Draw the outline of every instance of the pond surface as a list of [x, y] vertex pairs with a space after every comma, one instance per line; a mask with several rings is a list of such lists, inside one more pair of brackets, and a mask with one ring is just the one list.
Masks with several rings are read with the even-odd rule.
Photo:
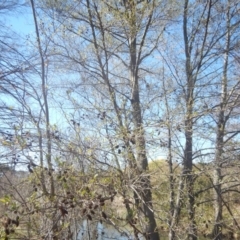
[[[79, 240], [135, 240], [134, 236], [128, 231], [123, 232], [121, 233], [114, 228], [113, 226], [99, 223], [95, 223], [85, 220], [84, 220], [81, 226], [76, 239]], [[165, 235], [161, 235], [161, 240], [168, 240], [168, 234], [169, 233], [165, 232]], [[139, 237], [140, 240], [146, 239], [140, 236]], [[202, 240], [207, 238], [203, 238], [199, 237], [199, 240]]]
[[[86, 220], [85, 220], [80, 227], [80, 229], [77, 236], [77, 240], [124, 240], [134, 240], [134, 238], [131, 234], [131, 233], [126, 231], [121, 233], [121, 232], [118, 231], [112, 226], [99, 223], [95, 223], [95, 224]], [[140, 239], [142, 239], [144, 238], [141, 238], [139, 235]]]

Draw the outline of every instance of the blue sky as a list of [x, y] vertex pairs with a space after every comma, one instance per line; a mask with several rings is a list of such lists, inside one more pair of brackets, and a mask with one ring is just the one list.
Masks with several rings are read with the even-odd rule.
[[[21, 35], [26, 42], [27, 42], [27, 38], [30, 34], [32, 40], [36, 39], [35, 31], [33, 22], [33, 18], [32, 14], [31, 9], [30, 7], [23, 9], [24, 12], [20, 13], [15, 13], [9, 16], [5, 15], [4, 17], [6, 21], [8, 26], [13, 30]], [[51, 110], [51, 120], [52, 124], [57, 123], [61, 123], [59, 124], [61, 127], [62, 121], [66, 121], [66, 119], [60, 121], [61, 116], [62, 116], [59, 112], [57, 108], [52, 107]], [[56, 74], [50, 76], [51, 80], [49, 81], [54, 81], [56, 80], [65, 82], [64, 81], [64, 76], [62, 76], [62, 81]], [[163, 150], [158, 148], [157, 151], [160, 151], [156, 154], [158, 154], [161, 156], [161, 152], [162, 153], [164, 157], [164, 152]], [[67, 89], [62, 89], [61, 95], [65, 98], [65, 92]], [[56, 94], [56, 88], [50, 88], [53, 92], [53, 94]], [[175, 44], [182, 41], [176, 41], [175, 37], [174, 39], [174, 44]], [[65, 99], [64, 106], [66, 108], [67, 101]], [[57, 97], [58, 98], [57, 100], [61, 99], [60, 98], [60, 92]], [[36, 79], [36, 81], [40, 82], [40, 79]], [[168, 40], [168, 42], [170, 38], [169, 36]], [[60, 106], [63, 107], [63, 104]], [[181, 144], [184, 145], [184, 142]], [[58, 79], [54, 78], [58, 77]], [[207, 141], [207, 145], [209, 144]], [[173, 33], [175, 30], [174, 28]], [[62, 86], [61, 84], [60, 87]], [[181, 133], [180, 136], [182, 135]], [[200, 147], [203, 148], [205, 147]]]
[[25, 7], [21, 12], [17, 11], [11, 13], [5, 14], [2, 17], [3, 20], [9, 28], [18, 33], [24, 38], [29, 34], [32, 34], [34, 31], [33, 17], [32, 16], [31, 9]]

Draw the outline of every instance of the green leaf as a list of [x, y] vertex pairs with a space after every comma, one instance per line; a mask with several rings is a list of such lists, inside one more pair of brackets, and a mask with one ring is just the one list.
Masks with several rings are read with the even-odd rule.
[[11, 202], [11, 197], [8, 195], [6, 195], [2, 198], [0, 198], [0, 202], [1, 202], [5, 204], [9, 204], [10, 200]]

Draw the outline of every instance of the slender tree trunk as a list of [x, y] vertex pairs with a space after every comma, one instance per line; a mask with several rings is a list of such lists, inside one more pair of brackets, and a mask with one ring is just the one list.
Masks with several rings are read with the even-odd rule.
[[[179, 219], [182, 205], [183, 197], [183, 195], [184, 185], [186, 189], [187, 199], [187, 206], [189, 225], [188, 230], [188, 234], [187, 239], [192, 240], [196, 240], [197, 238], [197, 232], [195, 220], [195, 215], [194, 202], [195, 202], [193, 189], [194, 181], [192, 173], [192, 119], [189, 117], [185, 120], [185, 136], [186, 142], [184, 156], [183, 165], [183, 169], [180, 177], [178, 191], [177, 190], [176, 203], [174, 210], [171, 225], [170, 224], [171, 231], [169, 234], [169, 240], [171, 240], [175, 239], [174, 227], [178, 224]], [[192, 112], [192, 109], [191, 105], [188, 109], [189, 112], [186, 116], [191, 116], [190, 112]]]
[[194, 201], [193, 182], [192, 167], [193, 155], [192, 151], [193, 119], [194, 93], [195, 81], [196, 77], [193, 77], [193, 72], [191, 64], [191, 48], [189, 47], [188, 30], [188, 5], [189, 1], [185, 0], [184, 8], [183, 21], [183, 33], [185, 48], [185, 55], [186, 57], [185, 68], [187, 80], [186, 104], [185, 127], [185, 142], [186, 140], [184, 153], [183, 170], [183, 176], [185, 180], [187, 197], [187, 207], [189, 223], [188, 232], [188, 239], [193, 240], [197, 239], [197, 233], [195, 219]]
[[215, 210], [214, 220], [213, 235], [214, 239], [219, 240], [223, 239], [222, 232], [222, 225], [223, 217], [222, 213], [223, 209], [222, 208], [223, 204], [222, 195], [222, 188], [221, 183], [222, 177], [221, 168], [222, 156], [224, 144], [224, 137], [225, 127], [227, 120], [225, 116], [225, 112], [227, 103], [227, 82], [228, 60], [230, 40], [230, 31], [229, 29], [230, 23], [229, 8], [227, 14], [227, 23], [226, 21], [227, 29], [224, 59], [223, 74], [222, 81], [221, 96], [220, 109], [218, 117], [217, 126], [217, 134], [215, 154], [213, 175], [214, 193], [214, 212]]
[[[130, 44], [131, 54], [131, 68], [130, 66], [131, 72], [131, 82], [133, 83], [132, 96], [132, 100], [131, 98], [133, 113], [133, 118], [135, 129], [134, 128], [136, 144], [137, 162], [138, 166], [139, 174], [141, 174], [147, 170], [148, 170], [148, 162], [146, 154], [145, 138], [142, 124], [142, 120], [140, 102], [139, 96], [138, 75], [138, 70], [136, 64], [136, 39], [133, 39]], [[153, 210], [151, 188], [150, 178], [146, 176], [141, 176], [141, 187], [140, 191], [142, 192], [143, 208], [144, 215], [147, 220], [146, 230], [146, 234], [149, 238], [147, 239], [156, 240], [160, 240], [159, 236]]]
[[169, 228], [169, 240], [173, 240], [175, 237], [175, 232], [174, 228], [171, 227], [174, 213], [174, 183], [173, 170], [172, 153], [171, 146], [172, 148], [171, 130], [169, 125], [168, 130], [168, 158], [169, 176], [169, 186], [170, 190], [169, 195], [169, 218], [168, 222]]
[[165, 86], [165, 72], [163, 68], [163, 84], [164, 98], [166, 109], [167, 118], [168, 122], [167, 121], [168, 140], [168, 154], [167, 161], [168, 159], [169, 177], [169, 217], [168, 222], [169, 230], [168, 237], [169, 235], [169, 240], [174, 240], [175, 236], [175, 231], [173, 227], [172, 226], [173, 220], [174, 222], [173, 216], [174, 218], [174, 200], [175, 196], [174, 185], [173, 168], [172, 149], [172, 134], [170, 120], [170, 113], [168, 100], [166, 87]]
[[[132, 94], [131, 101], [132, 107], [133, 121], [135, 129], [134, 129], [136, 144], [136, 158], [138, 167], [138, 171], [140, 175], [148, 169], [148, 160], [146, 154], [145, 136], [142, 121], [142, 116], [140, 103], [139, 90], [138, 70], [137, 57], [137, 53], [136, 26], [137, 22], [136, 17], [136, 6], [134, 1], [130, 1], [129, 21], [131, 30], [129, 42], [130, 54], [130, 78], [132, 85]], [[139, 190], [143, 201], [143, 209], [144, 215], [147, 221], [145, 230], [146, 234], [146, 239], [154, 240], [158, 240], [160, 239], [153, 210], [150, 177], [146, 176], [141, 176], [141, 189]]]
[[[184, 160], [184, 176], [186, 184], [187, 202], [187, 207], [189, 223], [188, 232], [188, 238], [189, 240], [193, 240], [197, 239], [197, 233], [195, 219], [195, 215], [194, 202], [195, 202], [193, 189], [194, 183], [192, 169], [192, 131], [193, 129], [191, 116], [190, 118], [188, 114], [186, 121], [185, 122], [185, 129], [186, 127], [185, 133], [186, 143], [185, 147]], [[192, 104], [190, 104], [189, 109], [190, 112], [188, 113], [189, 115], [191, 111], [192, 113]]]
[[[134, 117], [136, 148], [137, 157], [138, 171], [140, 175], [148, 169], [148, 162], [146, 154], [145, 138], [143, 129], [142, 124], [141, 112], [139, 98], [139, 93], [135, 93], [133, 97], [132, 102]], [[140, 191], [143, 202], [143, 208], [144, 216], [146, 217], [147, 221], [146, 230], [146, 234], [150, 237], [148, 238], [152, 240], [156, 240], [160, 239], [157, 231], [157, 227], [154, 215], [152, 201], [151, 187], [150, 178], [147, 176], [142, 176], [141, 179], [141, 187]], [[138, 85], [136, 81], [135, 80], [136, 87]]]
[[[46, 156], [49, 172], [51, 172], [53, 168], [52, 166], [51, 155], [51, 143], [50, 124], [49, 111], [47, 93], [46, 79], [45, 68], [45, 62], [42, 49], [40, 36], [39, 31], [38, 23], [37, 20], [35, 7], [34, 2], [34, 0], [31, 0], [31, 5], [33, 14], [35, 29], [37, 39], [38, 47], [38, 51], [40, 56], [41, 64], [41, 71], [42, 89], [44, 105], [44, 109], [46, 125], [47, 145], [47, 152]], [[52, 197], [53, 197], [55, 193], [54, 184], [54, 180], [52, 175], [51, 173], [50, 180], [50, 193]]]

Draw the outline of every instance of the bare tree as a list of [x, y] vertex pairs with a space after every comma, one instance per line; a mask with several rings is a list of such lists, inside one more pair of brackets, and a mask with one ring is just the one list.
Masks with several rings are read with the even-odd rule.
[[[93, 105], [94, 111], [98, 110], [100, 120], [108, 122], [113, 116], [117, 123], [114, 123], [116, 133], [126, 149], [126, 160], [131, 170], [133, 178], [138, 177], [138, 182], [134, 188], [133, 194], [135, 198], [135, 205], [147, 220], [145, 223], [145, 228], [142, 233], [151, 239], [158, 239], [157, 227], [153, 209], [152, 200], [150, 178], [146, 173], [148, 169], [148, 162], [146, 150], [146, 144], [141, 96], [141, 90], [143, 92], [141, 75], [144, 76], [147, 70], [143, 64], [155, 50], [166, 22], [164, 18], [165, 13], [158, 9], [164, 9], [164, 4], [157, 1], [147, 2], [148, 1], [98, 2], [93, 2], [88, 0], [77, 4], [70, 4], [67, 9], [60, 5], [49, 5], [59, 13], [59, 21], [65, 29], [65, 34], [74, 38], [80, 48], [84, 46], [90, 50], [89, 54], [81, 53], [71, 42], [63, 43], [63, 40], [55, 39], [51, 40], [60, 47], [61, 54], [73, 61], [80, 70], [82, 79], [86, 78], [93, 85], [87, 90], [89, 94], [96, 90], [103, 98], [111, 110], [103, 109], [104, 105], [97, 107]], [[159, 33], [154, 36], [150, 32], [158, 26]], [[66, 18], [72, 20], [69, 24], [64, 22]], [[160, 29], [156, 22], [162, 22]], [[107, 137], [113, 147], [111, 140], [112, 137]], [[129, 214], [132, 210], [127, 206]]]
[[[223, 239], [222, 231], [223, 227], [223, 210], [224, 200], [222, 192], [222, 183], [223, 179], [222, 170], [225, 161], [223, 155], [225, 145], [230, 139], [238, 134], [238, 130], [237, 130], [225, 139], [227, 130], [226, 132], [227, 123], [231, 121], [232, 113], [237, 106], [237, 102], [239, 101], [239, 95], [234, 93], [239, 87], [239, 82], [233, 80], [229, 81], [228, 77], [229, 73], [232, 63], [231, 53], [235, 48], [235, 43], [234, 38], [235, 34], [238, 34], [239, 23], [239, 19], [236, 19], [236, 14], [239, 10], [238, 4], [227, 1], [221, 4], [222, 8], [220, 13], [225, 20], [224, 36], [225, 42], [223, 45], [222, 54], [223, 52], [223, 61], [221, 87], [221, 91], [218, 110], [218, 116], [216, 120], [217, 127], [216, 134], [216, 147], [214, 161], [213, 179], [214, 189], [214, 205], [215, 213], [213, 235], [214, 239]], [[229, 208], [228, 210], [231, 215], [231, 211]], [[238, 225], [235, 219], [234, 220], [236, 225]], [[234, 24], [232, 22], [234, 18]], [[232, 77], [230, 74], [230, 80]]]

